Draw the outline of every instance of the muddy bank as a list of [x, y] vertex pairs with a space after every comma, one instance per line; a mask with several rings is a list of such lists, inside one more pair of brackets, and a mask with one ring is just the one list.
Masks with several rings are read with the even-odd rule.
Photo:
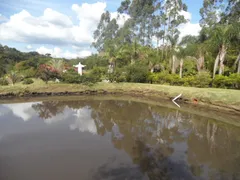
[[[154, 101], [162, 101], [162, 100], [170, 102], [172, 104], [171, 100], [175, 97], [171, 96], [168, 96], [170, 95], [164, 92], [154, 91], [147, 90], [149, 91], [134, 90], [126, 91], [121, 89], [109, 90], [100, 89], [98, 90], [91, 90], [75, 91], [53, 92], [31, 92], [27, 90], [25, 91], [13, 93], [14, 92], [0, 94], [0, 103], [4, 101], [6, 102], [10, 100], [12, 100], [16, 98], [27, 98], [46, 97], [61, 97], [68, 96], [66, 97], [75, 96], [85, 96], [100, 95], [98, 96], [107, 95], [117, 95], [133, 97], [137, 98], [146, 99]], [[190, 104], [196, 106], [200, 108], [200, 107], [209, 111], [211, 110], [218, 111], [223, 111], [232, 113], [236, 113], [240, 115], [240, 108], [239, 106], [231, 105], [224, 104], [220, 102], [205, 102], [200, 99], [191, 99], [184, 97], [184, 93], [181, 98], [179, 98], [176, 102], [180, 103], [181, 104]]]
[[240, 127], [240, 120], [239, 122], [240, 113], [239, 111], [231, 110], [224, 108], [207, 104], [203, 105], [204, 104], [197, 104], [191, 103], [182, 99], [181, 98], [178, 102], [181, 107], [177, 107], [176, 105], [172, 103], [171, 99], [167, 98], [137, 95], [136, 94], [132, 95], [127, 95], [123, 93], [117, 93], [102, 91], [101, 94], [96, 94], [96, 91], [92, 92], [86, 92], [89, 94], [74, 95], [50, 96], [49, 94], [44, 96], [24, 96], [20, 97], [18, 96], [0, 99], [0, 104], [25, 103], [30, 102], [57, 101], [61, 101], [65, 102], [72, 101], [90, 101], [88, 100], [101, 101], [109, 100], [126, 101], [139, 102], [148, 104], [153, 105], [160, 106], [171, 109], [176, 112], [181, 111], [206, 117], [210, 120], [216, 121], [216, 123], [225, 123]]

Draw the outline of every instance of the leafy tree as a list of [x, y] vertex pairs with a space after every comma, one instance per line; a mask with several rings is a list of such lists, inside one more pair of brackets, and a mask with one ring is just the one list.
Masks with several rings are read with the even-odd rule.
[[7, 78], [8, 83], [13, 85], [21, 80], [21, 76], [17, 73], [19, 72], [13, 71], [12, 71], [6, 75], [6, 80]]
[[53, 67], [50, 67], [52, 66], [45, 64], [43, 64], [39, 66], [38, 71], [38, 77], [43, 80], [47, 85], [48, 81], [52, 80], [56, 78], [60, 78], [60, 76], [58, 70]]

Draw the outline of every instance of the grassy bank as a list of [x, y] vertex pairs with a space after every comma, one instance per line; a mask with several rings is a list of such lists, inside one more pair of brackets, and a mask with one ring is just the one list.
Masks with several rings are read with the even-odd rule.
[[173, 86], [150, 84], [124, 83], [98, 83], [90, 87], [88, 86], [73, 84], [52, 83], [46, 84], [39, 80], [35, 80], [34, 84], [28, 85], [24, 85], [20, 83], [16, 84], [13, 86], [0, 86], [0, 96], [9, 94], [9, 96], [24, 96], [26, 95], [31, 96], [31, 93], [53, 93], [51, 94], [65, 92], [69, 94], [76, 92], [82, 92], [84, 95], [84, 92], [89, 91], [101, 92], [105, 91], [107, 93], [114, 93], [130, 95], [135, 96], [142, 96], [154, 98], [162, 98], [167, 99], [172, 98], [176, 96], [181, 93], [183, 94], [182, 99], [186, 102], [190, 103], [194, 103], [206, 105], [206, 104], [221, 107], [232, 109], [240, 111], [240, 91], [238, 90], [221, 89], [209, 88], [201, 88], [185, 87]]

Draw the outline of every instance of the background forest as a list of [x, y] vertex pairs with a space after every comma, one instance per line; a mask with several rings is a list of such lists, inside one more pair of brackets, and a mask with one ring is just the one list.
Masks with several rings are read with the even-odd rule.
[[[108, 11], [102, 14], [98, 27], [94, 33], [94, 41], [92, 45], [99, 52], [86, 58], [81, 58], [69, 60], [51, 58], [51, 54], [41, 55], [36, 52], [23, 53], [15, 49], [0, 45], [0, 85], [14, 84], [22, 80], [24, 84], [31, 84], [34, 78], [40, 78], [47, 83], [50, 80], [60, 79], [60, 81], [68, 83], [93, 83], [105, 80], [112, 82], [128, 82], [151, 83], [166, 84], [183, 86], [210, 87], [229, 88], [240, 89], [240, 0], [204, 0], [200, 12], [202, 19], [200, 20], [201, 30], [198, 36], [190, 36], [180, 37], [179, 27], [188, 21], [182, 12], [187, 10], [187, 5], [181, 0], [124, 0], [118, 10], [119, 13], [129, 14], [129, 17], [121, 28], [117, 23], [117, 19], [111, 18], [111, 14]], [[80, 62], [86, 65], [85, 74], [80, 77], [72, 66]]]

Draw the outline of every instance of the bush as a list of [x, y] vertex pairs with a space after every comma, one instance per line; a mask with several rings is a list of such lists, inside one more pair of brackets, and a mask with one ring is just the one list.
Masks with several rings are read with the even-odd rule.
[[163, 84], [167, 84], [180, 86], [184, 84], [184, 79], [180, 78], [179, 75], [175, 74], [170, 74], [166, 72], [162, 72], [160, 73], [153, 73], [149, 75], [148, 80], [154, 83]]
[[213, 81], [213, 87], [218, 88], [227, 88], [240, 89], [240, 75], [238, 74], [232, 74], [228, 77], [229, 76], [217, 75], [216, 75]]
[[214, 79], [213, 80], [213, 84], [212, 82], [213, 87], [218, 88], [227, 88], [227, 85], [229, 81], [229, 78], [226, 76], [220, 75], [216, 75]]
[[38, 72], [37, 76], [41, 79], [42, 79], [47, 85], [48, 81], [53, 80], [57, 78], [59, 79], [60, 78], [60, 74], [59, 74], [58, 70], [51, 66], [46, 64], [41, 64], [43, 65], [40, 65], [38, 69]]
[[68, 72], [63, 73], [62, 77], [62, 81], [68, 83], [81, 83], [82, 81], [82, 76], [79, 75], [75, 70], [71, 69], [71, 70], [66, 71]]
[[81, 81], [82, 83], [87, 85], [93, 83], [93, 84], [98, 82], [102, 79], [100, 77], [95, 75], [94, 73], [90, 72], [89, 74], [85, 74], [82, 76], [81, 77]]
[[28, 85], [29, 84], [33, 84], [34, 82], [32, 79], [28, 78], [23, 80], [23, 84]]
[[165, 75], [166, 83], [169, 83], [171, 85], [175, 85], [180, 86], [184, 84], [183, 79], [178, 76], [180, 75], [174, 74], [168, 74], [166, 77]]
[[116, 82], [118, 83], [122, 82], [126, 82], [126, 73], [124, 72], [122, 73], [118, 76], [116, 78]]
[[26, 78], [32, 78], [36, 76], [37, 72], [38, 71], [33, 68], [31, 68], [26, 70], [21, 71], [21, 74]]
[[231, 81], [232, 85], [232, 88], [236, 89], [240, 89], [240, 74], [238, 74], [234, 73], [236, 74], [231, 74], [229, 77], [232, 82]]
[[9, 84], [7, 80], [4, 78], [0, 78], [0, 85], [3, 86], [7, 86]]
[[101, 78], [106, 75], [107, 71], [107, 69], [102, 67], [94, 67], [90, 72], [91, 75], [94, 76], [98, 77], [99, 78], [99, 82]]
[[124, 69], [122, 69], [116, 68], [113, 73], [108, 73], [107, 78], [110, 82], [115, 82], [115, 80], [118, 84], [120, 82], [124, 82], [128, 81], [126, 79], [126, 72], [124, 72]]
[[63, 82], [70, 83], [78, 83], [76, 84], [82, 83], [87, 85], [96, 83], [100, 81], [101, 79], [101, 77], [98, 70], [95, 69], [95, 70], [90, 71], [90, 73], [84, 74], [81, 76], [74, 70], [72, 69], [73, 70], [69, 70], [62, 75], [62, 78]]
[[148, 77], [148, 81], [149, 81], [153, 83], [163, 84], [166, 83], [166, 78], [165, 78], [168, 74], [169, 73], [162, 72], [160, 73], [150, 73]]
[[10, 85], [11, 84], [14, 85], [16, 83], [21, 81], [22, 80], [22, 76], [19, 75], [18, 72], [14, 71], [12, 71], [6, 75], [6, 79]]
[[208, 87], [211, 81], [211, 78], [209, 73], [207, 72], [202, 72], [198, 74], [195, 76], [187, 76], [183, 78], [180, 78], [178, 74], [170, 74], [166, 72], [163, 72], [159, 73], [152, 73], [148, 76], [148, 80], [153, 83], [163, 84], [167, 84], [179, 86], [189, 86], [204, 87]]
[[188, 77], [184, 77], [183, 80], [184, 84], [183, 82], [183, 86], [195, 86], [195, 76], [186, 76]]
[[209, 87], [210, 84], [212, 80], [209, 72], [203, 71], [201, 72], [200, 72], [195, 76], [195, 80], [193, 84], [195, 87], [204, 88]]
[[147, 82], [149, 74], [148, 69], [145, 67], [137, 65], [132, 65], [128, 67], [127, 66], [126, 73], [126, 78], [127, 82], [130, 82], [143, 83]]

